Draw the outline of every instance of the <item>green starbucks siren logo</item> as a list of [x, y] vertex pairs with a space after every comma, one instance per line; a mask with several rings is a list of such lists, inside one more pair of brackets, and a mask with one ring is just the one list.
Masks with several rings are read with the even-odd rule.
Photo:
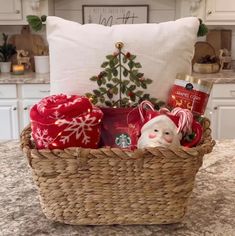
[[129, 135], [125, 133], [126, 134], [120, 134], [116, 136], [115, 140], [115, 144], [118, 146], [122, 148], [126, 148], [130, 146], [131, 144], [131, 139]]

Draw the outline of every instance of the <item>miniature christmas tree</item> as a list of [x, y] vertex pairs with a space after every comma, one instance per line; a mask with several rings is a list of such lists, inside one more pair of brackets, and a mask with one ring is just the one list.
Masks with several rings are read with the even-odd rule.
[[157, 98], [151, 98], [149, 93], [144, 93], [141, 89], [146, 89], [148, 85], [152, 83], [152, 80], [148, 78], [145, 78], [143, 73], [139, 72], [139, 69], [142, 67], [140, 63], [136, 61], [136, 56], [129, 52], [125, 53], [122, 50], [124, 46], [122, 42], [115, 43], [115, 45], [118, 50], [111, 55], [107, 55], [106, 58], [107, 60], [103, 62], [101, 66], [103, 69], [98, 75], [90, 78], [91, 81], [96, 81], [99, 87], [98, 89], [93, 90], [93, 93], [87, 93], [86, 96], [90, 98], [93, 103], [100, 105], [104, 104], [109, 107], [130, 107], [135, 106], [144, 100], [147, 100], [153, 103], [156, 108], [159, 108], [164, 103], [157, 101]]

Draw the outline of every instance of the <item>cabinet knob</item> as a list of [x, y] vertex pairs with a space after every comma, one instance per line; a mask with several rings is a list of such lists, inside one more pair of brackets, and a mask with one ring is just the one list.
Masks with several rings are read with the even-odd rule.
[[217, 110], [218, 108], [219, 107], [214, 107], [214, 110]]
[[24, 110], [28, 110], [28, 107], [24, 107]]
[[18, 109], [15, 107], [13, 107], [14, 112], [16, 110]]
[[213, 12], [209, 10], [207, 13], [209, 15], [213, 14], [211, 13]]
[[16, 14], [20, 14], [20, 10], [16, 10], [15, 12]]

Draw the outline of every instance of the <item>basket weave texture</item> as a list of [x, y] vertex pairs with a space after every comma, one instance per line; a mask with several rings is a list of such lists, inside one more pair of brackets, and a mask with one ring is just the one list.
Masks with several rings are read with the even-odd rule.
[[37, 150], [31, 140], [31, 130], [29, 126], [24, 129], [21, 135], [21, 147], [27, 158], [32, 170], [34, 180], [39, 189], [40, 201], [42, 209], [47, 218], [56, 221], [68, 224], [106, 225], [113, 224], [166, 224], [180, 222], [185, 214], [188, 200], [193, 188], [196, 173], [202, 164], [203, 155], [212, 151], [215, 142], [212, 140], [209, 120], [205, 119], [203, 140], [201, 144], [194, 148], [185, 148], [169, 149], [161, 147], [141, 149], [138, 149], [133, 152], [115, 148], [86, 149], [80, 148], [69, 148], [62, 150]]

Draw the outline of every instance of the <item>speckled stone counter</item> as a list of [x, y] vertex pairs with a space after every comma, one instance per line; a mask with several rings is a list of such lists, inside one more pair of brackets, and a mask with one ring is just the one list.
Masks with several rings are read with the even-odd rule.
[[[34, 84], [41, 83], [39, 84], [46, 83], [50, 83], [50, 76], [49, 74], [45, 74], [27, 73], [23, 75], [13, 75], [10, 73], [0, 73], [0, 84]], [[192, 75], [203, 80], [207, 80], [212, 81], [217, 84], [234, 83], [235, 83], [235, 71], [231, 70], [227, 71], [223, 71], [218, 73], [208, 74], [193, 73]]]
[[231, 83], [235, 83], [235, 71], [231, 70], [226, 70], [228, 71], [223, 71], [218, 73], [206, 74], [194, 73], [192, 74], [194, 77], [202, 79], [202, 80], [211, 81], [216, 84], [222, 84]]
[[182, 223], [170, 225], [161, 225], [111, 226], [74, 226], [51, 222], [52, 221], [46, 219], [41, 210], [37, 193], [35, 186], [32, 180], [31, 173], [26, 160], [23, 156], [19, 148], [19, 143], [15, 141], [0, 142], [0, 167], [1, 165], [0, 177], [0, 236], [41, 236], [45, 235], [56, 236], [70, 236], [74, 235], [83, 236], [164, 236], [235, 236], [235, 177], [234, 173], [235, 167], [235, 140], [224, 140], [217, 143], [212, 153], [208, 155], [204, 156], [204, 162], [202, 167], [197, 175], [194, 190], [189, 203], [188, 211]]
[[23, 75], [13, 75], [10, 73], [0, 73], [0, 84], [39, 84], [50, 83], [50, 78], [49, 73], [47, 74], [26, 73]]

